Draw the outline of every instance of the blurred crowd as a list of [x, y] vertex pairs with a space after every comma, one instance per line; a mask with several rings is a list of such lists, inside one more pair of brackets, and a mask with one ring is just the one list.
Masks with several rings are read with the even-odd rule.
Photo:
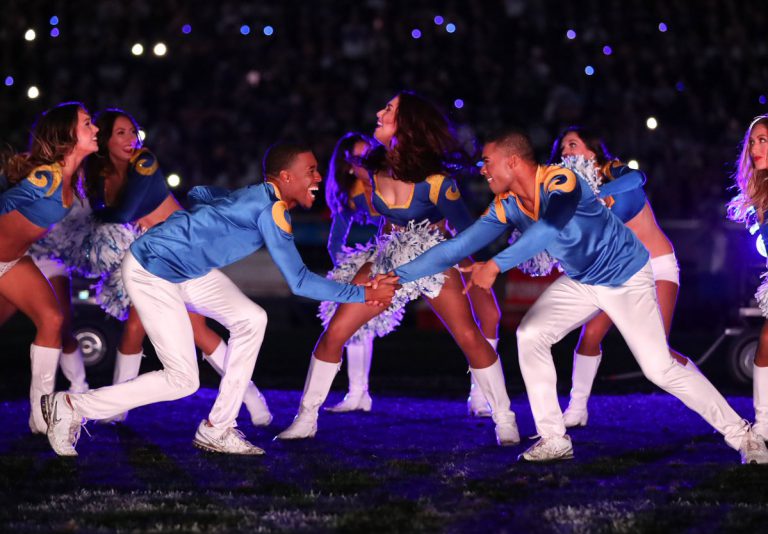
[[[326, 162], [336, 139], [348, 130], [372, 131], [377, 112], [398, 89], [414, 89], [440, 104], [454, 121], [468, 151], [475, 150], [484, 132], [513, 123], [527, 128], [545, 161], [554, 138], [564, 126], [584, 122], [602, 131], [611, 150], [623, 159], [636, 159], [649, 178], [647, 190], [659, 218], [721, 218], [737, 147], [751, 117], [768, 111], [768, 41], [764, 37], [768, 14], [764, 2], [715, 0], [584, 0], [578, 2], [507, 0], [429, 2], [422, 0], [334, 0], [265, 2], [153, 0], [48, 1], [6, 0], [0, 25], [0, 94], [0, 140], [18, 149], [25, 146], [30, 125], [40, 111], [63, 100], [81, 100], [93, 111], [116, 105], [134, 114], [147, 133], [146, 144], [158, 155], [165, 170], [181, 175], [183, 189], [205, 182], [233, 188], [258, 181], [264, 148], [278, 139], [302, 138], [313, 145], [321, 162]], [[160, 58], [151, 51], [156, 42], [164, 42], [168, 52]], [[137, 57], [130, 52], [134, 43], [143, 43], [144, 53]], [[41, 96], [30, 100], [26, 88], [37, 85]], [[33, 42], [23, 39], [28, 28], [37, 30]], [[651, 115], [659, 125], [654, 131], [645, 125]]]

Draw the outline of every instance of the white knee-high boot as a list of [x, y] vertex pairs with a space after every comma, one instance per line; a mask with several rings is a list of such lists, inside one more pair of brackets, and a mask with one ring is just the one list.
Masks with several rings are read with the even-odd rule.
[[349, 382], [349, 391], [341, 402], [325, 409], [331, 412], [346, 412], [359, 410], [369, 412], [372, 406], [372, 399], [369, 393], [369, 376], [372, 358], [373, 337], [363, 339], [360, 343], [349, 343], [346, 347], [346, 355], [347, 371]]
[[[477, 383], [472, 373], [470, 373], [471, 382], [469, 395], [467, 399], [467, 411], [468, 415], [478, 417], [491, 417], [492, 411], [490, 406], [482, 390]], [[497, 351], [498, 343], [498, 339], [489, 338], [485, 338], [495, 351]]]
[[574, 352], [574, 359], [572, 377], [572, 388], [570, 392], [570, 399], [568, 407], [563, 414], [564, 423], [566, 427], [586, 426], [588, 419], [587, 403], [590, 395], [595, 377], [602, 357], [602, 353], [595, 356], [587, 356]]
[[500, 446], [514, 445], [520, 442], [519, 432], [516, 424], [515, 415], [510, 409], [510, 401], [506, 388], [502, 367], [499, 358], [495, 363], [488, 367], [480, 369], [470, 368], [472, 374], [487, 399], [492, 411], [492, 417], [495, 424], [495, 430], [497, 442]]
[[41, 406], [41, 396], [54, 393], [56, 371], [59, 363], [61, 349], [45, 347], [31, 344], [30, 349], [31, 371], [30, 398], [30, 405], [31, 411], [29, 421], [30, 430], [34, 433], [46, 433], [47, 425], [43, 416]]
[[[274, 420], [264, 397], [252, 381], [247, 386], [243, 399], [243, 403], [250, 414], [252, 424], [255, 426], [267, 426]], [[203, 354], [203, 357], [220, 376], [223, 376], [226, 363], [227, 344], [222, 339], [211, 355]]]
[[[118, 350], [115, 362], [113, 377], [113, 385], [123, 383], [136, 378], [139, 374], [141, 361], [143, 357], [143, 352], [132, 354], [124, 354]], [[122, 422], [126, 420], [128, 412], [124, 412], [111, 417], [98, 421], [102, 423]]]
[[768, 441], [768, 367], [760, 367], [756, 365], [753, 368], [753, 401], [755, 412], [755, 420], [752, 429], [757, 435], [765, 441]]
[[82, 353], [79, 346], [74, 351], [67, 353], [62, 351], [60, 358], [59, 364], [64, 375], [70, 383], [69, 393], [84, 393], [89, 391], [89, 386], [86, 380], [86, 375], [84, 366]]
[[287, 429], [277, 435], [275, 439], [301, 439], [314, 437], [316, 433], [318, 413], [320, 407], [326, 398], [334, 378], [340, 367], [340, 363], [331, 363], [319, 360], [313, 355], [311, 359], [298, 413], [293, 422]]

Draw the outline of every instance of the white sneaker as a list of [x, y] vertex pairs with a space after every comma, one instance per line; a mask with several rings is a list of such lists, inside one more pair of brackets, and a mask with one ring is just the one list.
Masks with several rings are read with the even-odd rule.
[[326, 407], [323, 409], [330, 412], [339, 413], [357, 411], [370, 412], [372, 407], [372, 399], [368, 391], [351, 391], [347, 393], [342, 401], [335, 405], [330, 407]]
[[583, 410], [571, 409], [569, 405], [563, 414], [563, 418], [564, 424], [566, 428], [579, 427], [586, 427], [588, 420], [588, 410]]
[[570, 437], [566, 435], [562, 437], [541, 438], [536, 443], [523, 453], [518, 456], [518, 460], [530, 462], [551, 462], [555, 461], [573, 459], [574, 456], [572, 443]]
[[317, 430], [317, 415], [310, 412], [300, 411], [299, 413], [294, 419], [293, 423], [281, 433], [274, 437], [275, 440], [289, 440], [313, 438], [316, 434]]
[[82, 425], [84, 421], [70, 405], [64, 392], [44, 395], [41, 400], [41, 406], [44, 418], [48, 426], [47, 435], [49, 442], [55, 452], [61, 456], [78, 456], [75, 447], [79, 438]]
[[742, 439], [739, 449], [742, 464], [764, 464], [768, 463], [768, 450], [762, 438], [754, 433], [754, 431], [750, 429]]
[[264, 450], [251, 444], [240, 431], [233, 427], [222, 429], [210, 426], [206, 420], [203, 420], [198, 427], [193, 442], [194, 446], [208, 452], [243, 455], [261, 455], [266, 454]]

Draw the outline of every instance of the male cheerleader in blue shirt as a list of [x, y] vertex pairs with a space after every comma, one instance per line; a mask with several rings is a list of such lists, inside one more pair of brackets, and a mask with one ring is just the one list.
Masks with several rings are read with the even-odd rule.
[[295, 246], [288, 210], [295, 206], [312, 207], [321, 178], [314, 155], [307, 147], [283, 144], [272, 147], [264, 157], [265, 182], [231, 192], [218, 188], [196, 187], [189, 193], [195, 204], [189, 211], [178, 211], [135, 241], [126, 255], [122, 270], [125, 286], [164, 368], [160, 371], [146, 373], [130, 381], [77, 395], [62, 393], [44, 396], [42, 403], [51, 445], [58, 455], [76, 456], [75, 447], [83, 419], [105, 419], [142, 405], [177, 399], [194, 393], [200, 387], [192, 329], [187, 309], [214, 319], [230, 331], [225, 370], [216, 400], [207, 420], [200, 423], [192, 444], [206, 451], [247, 455], [264, 454], [263, 450], [249, 443], [234, 425], [263, 340], [267, 319], [265, 311], [247, 298], [218, 268], [235, 262], [265, 246], [295, 294], [319, 300], [389, 304], [396, 288], [388, 277], [380, 277], [366, 287], [336, 283], [308, 271]]
[[550, 347], [601, 310], [608, 314], [622, 334], [644, 373], [655, 384], [677, 397], [724, 435], [727, 444], [740, 452], [743, 463], [768, 463], [768, 452], [765, 445], [704, 376], [691, 365], [683, 366], [671, 357], [656, 299], [656, 291], [648, 253], [633, 234], [599, 202], [585, 181], [563, 167], [537, 165], [530, 139], [521, 131], [511, 130], [493, 137], [483, 150], [483, 173], [496, 197], [482, 217], [458, 236], [438, 245], [415, 260], [395, 270], [402, 283], [443, 270], [493, 241], [510, 227], [517, 227], [523, 233], [516, 242], [485, 263], [477, 263], [470, 268], [472, 281], [467, 285], [490, 289], [497, 276], [545, 250], [559, 262], [565, 273], [544, 292], [523, 319], [517, 331], [519, 362], [540, 440], [521, 455], [523, 461], [542, 462], [573, 458], [573, 447], [565, 428], [556, 390], [556, 373]]

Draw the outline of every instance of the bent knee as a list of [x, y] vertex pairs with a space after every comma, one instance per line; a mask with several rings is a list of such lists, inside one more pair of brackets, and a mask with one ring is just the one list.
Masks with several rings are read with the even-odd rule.
[[197, 391], [200, 386], [198, 373], [190, 374], [175, 372], [168, 372], [168, 382], [177, 399], [191, 395]]

